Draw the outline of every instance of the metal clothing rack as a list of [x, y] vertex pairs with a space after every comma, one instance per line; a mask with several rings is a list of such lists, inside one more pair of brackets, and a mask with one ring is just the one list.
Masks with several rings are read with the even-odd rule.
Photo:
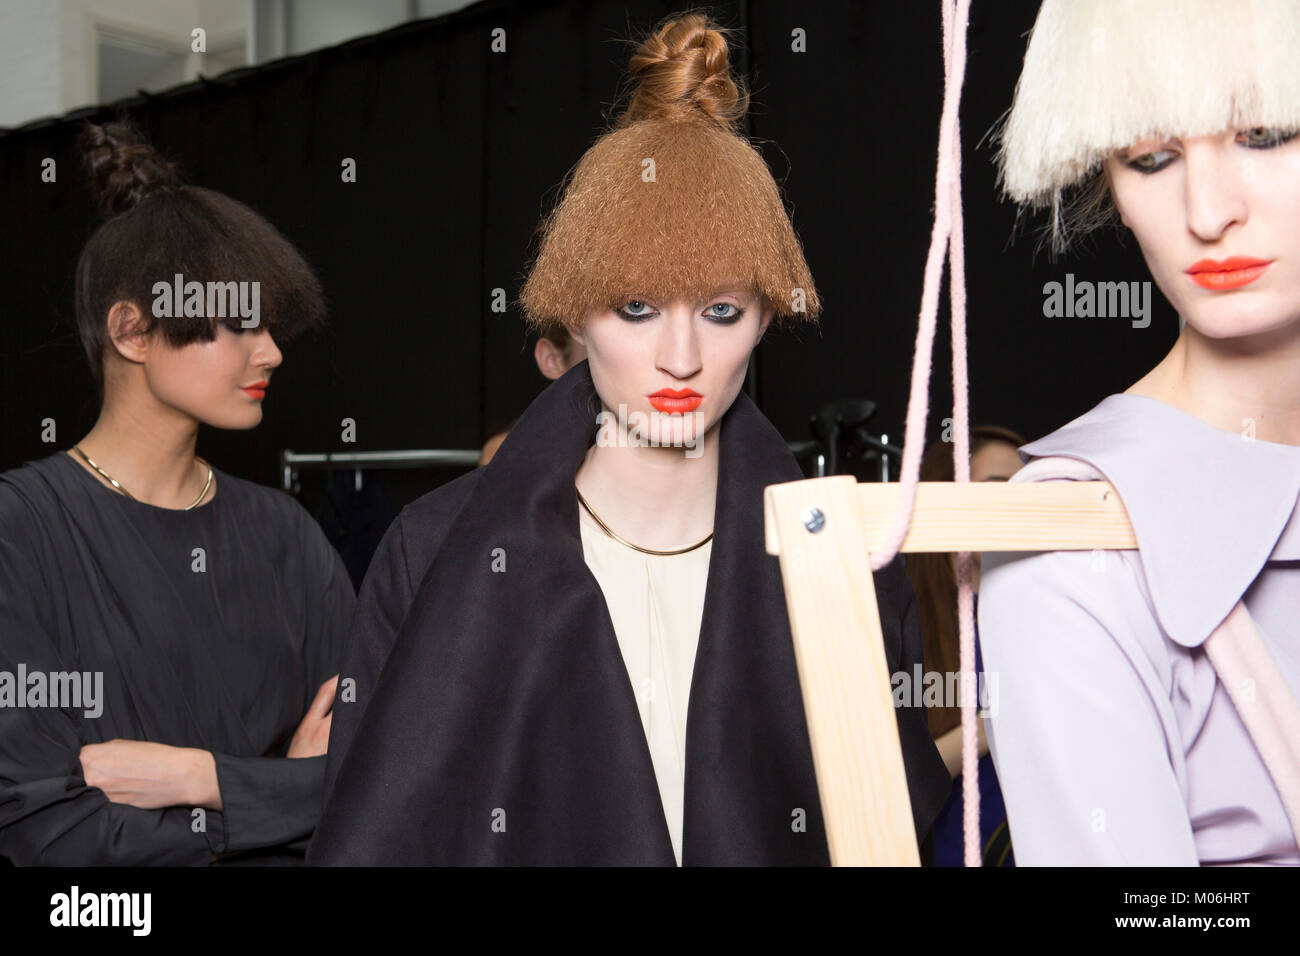
[[[363, 469], [393, 469], [427, 467], [472, 467], [477, 465], [481, 454], [479, 449], [418, 449], [360, 452], [301, 453], [286, 449], [281, 451], [280, 460], [283, 490], [292, 493], [297, 485], [301, 469], [352, 467], [356, 490], [361, 491]], [[878, 440], [871, 437], [865, 437], [866, 443], [880, 453], [881, 482], [890, 481], [890, 455], [901, 458], [902, 449], [889, 443], [888, 436], [882, 434]], [[815, 477], [826, 477], [827, 456], [820, 441], [787, 442], [792, 453], [797, 457], [815, 452]]]
[[477, 449], [420, 449], [362, 452], [299, 453], [286, 449], [281, 452], [282, 489], [291, 493], [297, 484], [300, 470], [306, 468], [333, 468], [339, 466], [352, 466], [356, 489], [362, 489], [362, 469], [392, 469], [426, 467], [477, 466], [481, 452]]

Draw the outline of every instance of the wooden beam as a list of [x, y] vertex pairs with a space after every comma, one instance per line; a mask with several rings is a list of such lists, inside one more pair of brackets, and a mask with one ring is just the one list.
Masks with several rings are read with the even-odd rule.
[[[920, 865], [869, 556], [871, 549], [881, 547], [894, 522], [900, 493], [898, 484], [858, 483], [853, 476], [835, 476], [767, 486], [764, 494], [766, 551], [779, 558], [831, 860], [834, 865]], [[1137, 541], [1118, 493], [1108, 482], [920, 483], [904, 552], [1136, 549]]]
[[[1000, 482], [970, 483], [924, 482], [918, 485], [916, 504], [909, 532], [901, 548], [905, 552], [1097, 550], [1101, 549], [1137, 549], [1137, 541], [1118, 492], [1107, 481], [1077, 482], [1009, 483]], [[878, 550], [893, 527], [901, 487], [894, 483], [859, 483], [858, 488], [869, 550]], [[777, 554], [770, 527], [767, 539], [767, 553]], [[808, 479], [811, 484], [827, 479]]]
[[919, 866], [918, 850], [876, 600], [856, 479], [850, 475], [768, 486], [765, 490], [766, 532], [779, 557], [830, 856], [833, 865]]

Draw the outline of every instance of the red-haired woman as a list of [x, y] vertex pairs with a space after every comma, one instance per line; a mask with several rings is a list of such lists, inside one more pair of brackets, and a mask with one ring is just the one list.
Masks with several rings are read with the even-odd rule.
[[[391, 529], [364, 584], [351, 651], [344, 666], [331, 743], [329, 798], [308, 861], [323, 864], [826, 864], [828, 853], [780, 574], [763, 547], [763, 487], [803, 477], [784, 440], [741, 390], [752, 351], [773, 320], [814, 321], [821, 304], [775, 182], [760, 155], [735, 129], [748, 104], [730, 71], [724, 34], [703, 16], [689, 15], [660, 26], [630, 59], [636, 91], [617, 124], [585, 153], [550, 218], [520, 301], [535, 327], [566, 325], [588, 354], [532, 404], [490, 463], [410, 505]], [[950, 783], [917, 707], [897, 714], [918, 836], [925, 835]], [[900, 559], [876, 575], [889, 667], [908, 670], [922, 658], [912, 593]]]

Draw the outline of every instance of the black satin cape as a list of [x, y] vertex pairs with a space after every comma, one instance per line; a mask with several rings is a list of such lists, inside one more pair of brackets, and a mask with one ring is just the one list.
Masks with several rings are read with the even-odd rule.
[[[594, 439], [598, 403], [585, 360], [548, 387], [530, 406], [490, 463], [411, 503], [389, 529], [364, 582], [335, 706], [326, 775], [326, 803], [306, 860], [313, 865], [676, 865], [646, 737], [603, 593], [584, 561], [573, 476]], [[764, 552], [763, 487], [804, 477], [780, 435], [742, 391], [722, 419], [714, 537], [688, 710], [683, 835], [683, 865], [817, 865], [829, 860], [778, 562]], [[928, 731], [923, 708], [905, 707], [897, 711], [917, 834], [922, 838], [951, 790], [951, 781]], [[922, 648], [914, 597], [900, 558], [875, 575], [890, 671], [912, 672]], [[356, 700], [345, 699], [348, 676], [356, 682]]]

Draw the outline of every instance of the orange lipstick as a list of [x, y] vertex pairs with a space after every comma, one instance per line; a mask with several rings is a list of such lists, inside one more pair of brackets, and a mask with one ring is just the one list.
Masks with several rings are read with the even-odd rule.
[[1199, 286], [1212, 291], [1227, 291], [1245, 286], [1259, 278], [1274, 260], [1266, 260], [1249, 257], [1234, 256], [1222, 261], [1207, 259], [1199, 260], [1185, 271]]
[[679, 390], [664, 388], [647, 396], [652, 406], [659, 411], [665, 413], [684, 413], [694, 411], [702, 402], [703, 396], [689, 388]]

